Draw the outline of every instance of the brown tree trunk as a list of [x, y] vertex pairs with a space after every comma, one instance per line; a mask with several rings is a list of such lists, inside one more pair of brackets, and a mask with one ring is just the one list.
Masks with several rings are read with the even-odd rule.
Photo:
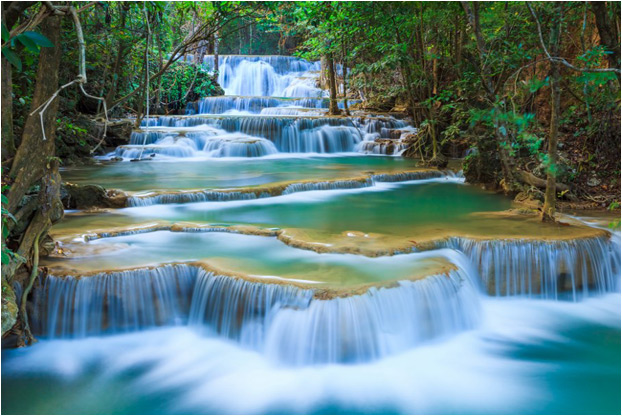
[[[591, 4], [600, 38], [601, 45], [605, 47], [609, 53], [606, 55], [610, 65], [613, 68], [620, 68], [620, 35], [616, 26], [615, 21], [611, 21], [608, 16], [607, 2], [602, 1], [592, 1]], [[620, 73], [615, 73], [619, 81], [620, 79]]]
[[[548, 222], [554, 222], [556, 199], [556, 177], [558, 153], [558, 133], [560, 110], [560, 95], [561, 95], [559, 83], [560, 75], [560, 67], [558, 62], [551, 60], [551, 74], [550, 78], [551, 96], [551, 114], [548, 145], [548, 159], [547, 176], [544, 205], [542, 211], [542, 220]], [[563, 10], [563, 3], [559, 3], [556, 14], [557, 14], [554, 22], [555, 26], [551, 33], [551, 44], [550, 48], [552, 56], [557, 56], [559, 49], [559, 39], [561, 35], [561, 22]]]
[[[12, 65], [2, 56], [1, 63], [1, 69], [2, 73], [1, 82], [1, 97], [2, 101], [1, 118], [1, 138], [2, 162], [9, 160], [14, 156], [16, 151], [13, 128], [12, 83]], [[2, 22], [7, 28], [10, 31], [21, 15], [26, 9], [37, 3], [35, 2], [8, 2], [6, 1], [2, 3]]]
[[330, 103], [329, 104], [329, 115], [339, 115], [342, 113], [338, 107], [337, 98], [337, 92], [336, 79], [334, 67], [334, 60], [332, 54], [327, 55], [327, 61], [329, 80]]
[[[42, 177], [44, 169], [50, 157], [54, 155], [55, 144], [56, 116], [59, 101], [56, 97], [50, 104], [43, 115], [43, 124], [45, 132], [45, 141], [42, 131], [41, 119], [38, 112], [28, 116], [24, 126], [21, 142], [11, 167], [10, 176], [15, 178], [8, 195], [9, 202], [8, 210], [14, 213], [26, 192], [30, 187]], [[43, 35], [47, 37], [55, 46], [41, 48], [35, 86], [31, 108], [31, 113], [47, 101], [58, 89], [59, 69], [61, 56], [60, 35], [60, 17], [53, 16], [45, 19], [41, 26]]]
[[[9, 263], [2, 268], [2, 278], [11, 281], [16, 270], [23, 264], [21, 258], [28, 258], [38, 235], [43, 238], [51, 225], [62, 217], [63, 211], [59, 196], [60, 178], [58, 174], [58, 161], [54, 158], [55, 146], [56, 117], [58, 106], [58, 97], [51, 101], [42, 118], [43, 126], [38, 112], [28, 116], [25, 123], [21, 142], [14, 159], [10, 174], [14, 181], [9, 191], [7, 209], [23, 222], [30, 221], [25, 224], [20, 224], [20, 230], [26, 230], [18, 239], [20, 243], [17, 252], [21, 257], [12, 258]], [[31, 109], [31, 113], [51, 98], [58, 88], [58, 76], [61, 58], [60, 17], [51, 15], [42, 22], [42, 32], [55, 46], [41, 49]], [[29, 204], [22, 210], [17, 211], [27, 191], [36, 183], [41, 183], [37, 202], [34, 207]], [[28, 215], [21, 215], [28, 210]], [[31, 214], [33, 219], [27, 219]], [[16, 228], [13, 223], [11, 229]]]

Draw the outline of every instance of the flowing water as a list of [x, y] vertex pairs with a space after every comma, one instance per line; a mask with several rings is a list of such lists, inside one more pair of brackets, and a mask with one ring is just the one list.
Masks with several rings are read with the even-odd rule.
[[188, 108], [187, 115], [146, 119], [140, 131], [94, 166], [65, 169], [62, 179], [79, 184], [95, 183], [130, 194], [125, 209], [72, 211], [51, 230], [59, 243], [55, 254], [42, 260], [50, 274], [35, 287], [31, 309], [32, 325], [40, 341], [30, 348], [2, 350], [2, 413], [39, 413], [468, 413], [620, 413], [620, 234], [591, 218], [566, 218], [567, 225], [544, 225], [514, 211], [506, 198], [466, 185], [458, 172], [420, 169], [415, 161], [399, 158], [400, 148], [374, 142], [378, 138], [398, 138], [416, 130], [406, 121], [387, 116], [326, 117], [326, 92], [317, 87], [319, 64], [291, 57], [221, 56], [219, 80], [227, 96], [206, 98]]

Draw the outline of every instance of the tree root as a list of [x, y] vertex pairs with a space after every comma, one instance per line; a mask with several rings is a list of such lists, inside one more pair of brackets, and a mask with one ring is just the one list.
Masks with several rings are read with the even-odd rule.
[[34, 284], [35, 279], [38, 274], [39, 252], [39, 240], [41, 233], [36, 236], [34, 243], [33, 263], [29, 281], [23, 292], [20, 305], [20, 314], [23, 331], [19, 340], [18, 341], [18, 346], [30, 345], [36, 341], [30, 329], [27, 308], [27, 298]]

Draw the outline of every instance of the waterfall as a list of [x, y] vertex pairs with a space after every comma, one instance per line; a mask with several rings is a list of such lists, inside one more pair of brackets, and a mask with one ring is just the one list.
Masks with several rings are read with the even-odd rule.
[[197, 202], [220, 201], [247, 200], [271, 196], [271, 194], [250, 192], [229, 192], [217, 191], [201, 190], [199, 191], [193, 191], [169, 193], [163, 193], [155, 195], [143, 195], [130, 197], [127, 202], [128, 206], [147, 206], [159, 204], [167, 204], [190, 203]]
[[459, 272], [453, 271], [445, 275], [437, 275], [416, 281], [402, 281], [394, 288], [370, 288], [365, 294], [325, 300], [314, 300], [306, 310], [287, 308], [275, 316], [268, 332], [265, 351], [274, 357], [291, 364], [329, 363], [334, 362], [349, 363], [364, 362], [404, 350], [427, 340], [472, 328], [479, 322], [480, 312], [477, 296], [468, 282], [468, 278]]
[[190, 296], [196, 277], [196, 270], [183, 265], [177, 266], [163, 266], [158, 268], [133, 270], [96, 274], [92, 276], [76, 277], [70, 276], [62, 278], [51, 275], [47, 277], [44, 288], [38, 290], [35, 307], [38, 313], [33, 319], [34, 326], [40, 334], [50, 338], [65, 338], [135, 331], [156, 326], [180, 324], [187, 320]]
[[452, 238], [440, 245], [463, 251], [479, 269], [485, 289], [489, 294], [497, 296], [509, 296], [513, 295], [534, 296], [554, 299], [570, 297], [573, 301], [586, 296], [591, 292], [603, 293], [615, 290], [619, 286], [620, 270], [620, 249], [606, 236], [600, 237], [576, 239], [565, 241], [536, 241], [516, 239], [504, 240], [476, 240], [465, 238]]
[[[220, 55], [219, 60], [219, 74], [218, 81], [228, 95], [249, 96], [305, 97], [320, 97], [324, 92], [316, 87], [316, 77], [312, 73], [320, 70], [320, 62], [308, 62], [299, 58], [287, 56], [260, 56]], [[204, 63], [210, 67], [214, 67], [214, 56], [205, 56]]]
[[292, 364], [369, 361], [431, 339], [471, 328], [479, 321], [479, 302], [465, 272], [456, 270], [415, 281], [403, 281], [350, 293], [321, 290], [215, 274], [198, 266], [179, 264], [152, 268], [103, 273], [78, 278], [49, 276], [44, 287], [35, 293], [37, 314], [33, 317], [33, 327], [44, 336], [51, 338], [72, 338], [139, 330], [161, 325], [189, 325], [236, 341], [249, 348], [274, 354], [274, 359]]
[[202, 152], [211, 157], [255, 157], [278, 153], [333, 153], [356, 152], [363, 137], [361, 131], [374, 132], [380, 135], [388, 136], [391, 130], [404, 127], [405, 123], [401, 120], [372, 118], [333, 118], [278, 116], [225, 116], [159, 117], [143, 121], [147, 126], [168, 128], [160, 131], [133, 132], [130, 141], [130, 145], [118, 147], [114, 155], [125, 158], [133, 157], [143, 142], [147, 143], [146, 153], [179, 157], [190, 157]]
[[[397, 155], [399, 151], [388, 152], [389, 145], [384, 147], [364, 142], [365, 138], [374, 137], [388, 140], [397, 129], [413, 129], [403, 121], [388, 116], [380, 117], [325, 117], [329, 102], [326, 91], [317, 88], [320, 66], [320, 62], [309, 62], [299, 58], [284, 56], [250, 56], [230, 55], [220, 57], [219, 81], [227, 96], [206, 97], [188, 107], [186, 116], [145, 117], [141, 123], [142, 131], [136, 131], [131, 134], [129, 145], [119, 147], [105, 157], [129, 160], [140, 158], [181, 158], [198, 157], [215, 158], [238, 157], [259, 157], [282, 153], [377, 153]], [[209, 68], [214, 66], [214, 56], [206, 56], [204, 62]], [[344, 108], [343, 100], [338, 100], [338, 107]], [[356, 99], [349, 102], [353, 104], [361, 101]]]
[[141, 206], [147, 206], [159, 204], [173, 204], [216, 201], [224, 201], [247, 200], [285, 195], [298, 192], [366, 188], [373, 186], [377, 183], [388, 182], [399, 182], [445, 178], [453, 178], [457, 175], [451, 171], [424, 170], [408, 172], [373, 174], [367, 177], [341, 180], [296, 182], [285, 185], [280, 185], [264, 187], [259, 189], [229, 190], [220, 191], [211, 189], [186, 191], [149, 193], [142, 195], [132, 195], [127, 200], [127, 205], [132, 207]]

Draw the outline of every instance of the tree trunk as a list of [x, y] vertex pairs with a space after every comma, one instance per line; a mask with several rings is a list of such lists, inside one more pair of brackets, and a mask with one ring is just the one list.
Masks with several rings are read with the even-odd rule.
[[[25, 229], [24, 235], [16, 236], [20, 242], [17, 254], [28, 259], [37, 235], [43, 237], [51, 225], [62, 217], [63, 211], [59, 196], [60, 178], [58, 174], [58, 161], [54, 158], [55, 146], [56, 117], [59, 99], [55, 98], [49, 105], [43, 115], [43, 127], [45, 131], [45, 140], [43, 135], [40, 116], [38, 112], [28, 117], [25, 123], [21, 143], [15, 155], [10, 174], [14, 181], [9, 191], [7, 209], [25, 222], [29, 220], [27, 216], [34, 215], [27, 225], [21, 224], [21, 230]], [[58, 90], [58, 76], [62, 51], [60, 33], [60, 16], [50, 16], [41, 23], [42, 32], [55, 46], [41, 48], [35, 86], [31, 108], [32, 112], [47, 101]], [[43, 178], [34, 212], [30, 209], [25, 210], [33, 214], [24, 216], [17, 211], [27, 191], [34, 185]], [[14, 257], [2, 270], [2, 278], [10, 281], [17, 270], [22, 264], [20, 257]], [[13, 229], [16, 225], [11, 223]]]
[[[554, 222], [556, 199], [556, 177], [558, 153], [558, 133], [560, 110], [560, 97], [561, 93], [559, 84], [560, 74], [560, 64], [550, 59], [551, 67], [550, 85], [551, 89], [551, 114], [548, 144], [548, 157], [547, 178], [544, 205], [542, 211], [542, 220], [548, 222]], [[561, 35], [561, 31], [563, 7], [563, 3], [559, 3], [554, 23], [555, 27], [551, 30], [551, 44], [550, 48], [552, 56], [557, 56], [559, 49], [559, 39]]]
[[[2, 162], [9, 160], [14, 156], [16, 151], [13, 128], [12, 83], [12, 66], [3, 56], [1, 59], [1, 69], [2, 73], [1, 82], [1, 97], [2, 101], [1, 118], [1, 136]], [[2, 23], [6, 25], [7, 29], [10, 31], [19, 18], [26, 9], [37, 3], [35, 2], [5, 2], [2, 2]]]
[[[11, 167], [10, 176], [15, 179], [8, 194], [9, 199], [8, 210], [14, 213], [26, 192], [31, 186], [41, 178], [49, 157], [54, 155], [55, 144], [56, 116], [59, 101], [56, 97], [50, 104], [43, 115], [43, 123], [45, 131], [45, 141], [43, 136], [40, 116], [38, 112], [28, 116], [24, 126], [21, 143], [17, 151]], [[43, 35], [47, 37], [55, 46], [41, 48], [35, 86], [31, 108], [31, 113], [49, 99], [58, 90], [59, 70], [61, 54], [60, 39], [60, 17], [54, 16], [45, 19], [41, 26]]]
[[347, 65], [346, 50], [345, 42], [342, 42], [342, 46], [343, 60], [342, 64], [343, 76], [343, 80], [344, 98], [343, 98], [345, 114], [348, 116], [350, 115], [347, 98], [348, 89], [347, 82], [347, 75], [348, 69]]
[[219, 46], [218, 31], [216, 31], [214, 35], [214, 71], [217, 75], [219, 72]]
[[[620, 40], [618, 31], [615, 25], [615, 21], [611, 21], [608, 16], [607, 6], [607, 2], [596, 1], [592, 1], [591, 4], [600, 38], [601, 45], [605, 47], [609, 53], [606, 55], [610, 65], [613, 68], [620, 68]], [[620, 73], [615, 73], [619, 81], [620, 79]]]
[[1, 120], [1, 136], [2, 162], [12, 158], [15, 154], [16, 150], [15, 146], [13, 130], [13, 117], [12, 94], [12, 71], [11, 64], [2, 56], [1, 63], [2, 68], [1, 83], [1, 95], [2, 99]]
[[331, 52], [327, 57], [327, 61], [329, 80], [330, 101], [329, 106], [329, 115], [339, 115], [342, 113], [338, 107], [337, 98], [337, 92], [336, 79], [334, 65], [334, 60]]

